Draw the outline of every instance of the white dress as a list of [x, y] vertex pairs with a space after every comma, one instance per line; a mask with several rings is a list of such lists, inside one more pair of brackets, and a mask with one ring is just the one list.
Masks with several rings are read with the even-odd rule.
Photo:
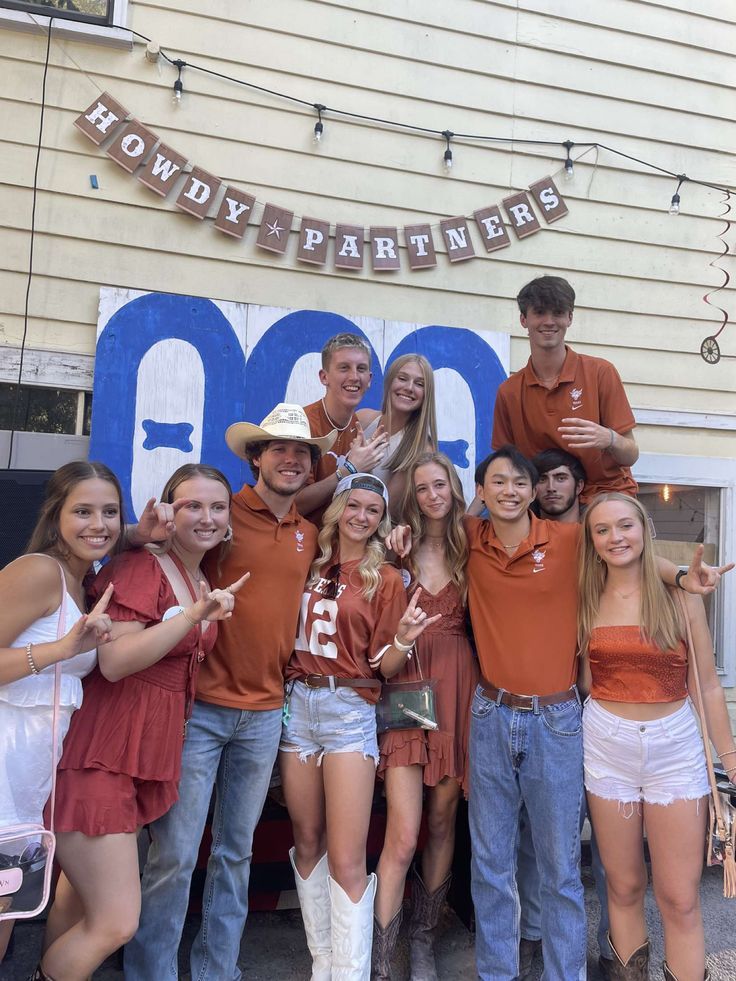
[[[0, 687], [0, 826], [30, 823], [42, 823], [42, 813], [51, 790], [53, 708], [55, 664], [45, 668], [37, 675], [29, 675]], [[91, 672], [96, 662], [96, 649], [91, 649], [61, 663], [60, 707], [58, 733], [58, 751], [60, 756], [62, 741], [68, 730], [72, 713], [81, 705], [83, 696], [81, 679]], [[61, 605], [53, 613], [37, 620], [15, 639], [10, 646], [24, 648], [27, 643], [39, 644], [56, 641]], [[71, 596], [66, 592], [65, 635], [82, 615]]]

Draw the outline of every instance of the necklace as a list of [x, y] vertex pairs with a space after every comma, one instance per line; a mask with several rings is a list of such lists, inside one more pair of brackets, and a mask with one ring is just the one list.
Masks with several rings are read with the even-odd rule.
[[614, 594], [620, 598], [625, 600], [635, 595], [640, 592], [640, 586], [638, 586], [630, 592], [623, 593], [616, 589], [612, 586], [611, 588]]
[[352, 421], [352, 413], [349, 419], [345, 426], [339, 427], [333, 420], [327, 411], [324, 398], [322, 398], [321, 401], [322, 407], [326, 417], [329, 423], [333, 428], [339, 432], [344, 432], [350, 425]]
[[506, 549], [511, 549], [518, 548], [521, 544], [521, 542], [519, 543], [508, 545], [504, 545], [502, 546]]
[[429, 548], [435, 550], [440, 550], [444, 548], [445, 540], [444, 536], [432, 536], [425, 534], [421, 540], [426, 543]]

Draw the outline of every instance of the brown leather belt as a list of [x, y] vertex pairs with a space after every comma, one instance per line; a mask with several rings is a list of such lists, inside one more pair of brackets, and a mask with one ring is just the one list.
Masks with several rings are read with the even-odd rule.
[[341, 678], [334, 676], [329, 676], [313, 674], [303, 676], [299, 676], [294, 679], [303, 683], [309, 688], [329, 688], [333, 690], [338, 687], [380, 689], [381, 683], [376, 679], [363, 679]]
[[576, 688], [572, 687], [564, 691], [542, 696], [520, 695], [499, 689], [482, 679], [481, 688], [484, 695], [491, 700], [498, 701], [500, 696], [500, 703], [510, 707], [530, 711], [534, 709], [535, 698], [537, 706], [542, 707], [560, 703], [577, 698]]

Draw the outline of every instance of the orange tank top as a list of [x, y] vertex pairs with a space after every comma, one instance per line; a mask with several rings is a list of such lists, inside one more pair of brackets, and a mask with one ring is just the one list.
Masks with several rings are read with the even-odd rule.
[[642, 637], [638, 625], [594, 627], [589, 645], [589, 660], [592, 678], [590, 698], [621, 702], [644, 703], [673, 702], [687, 697], [687, 648], [682, 640], [675, 649], [664, 651]]

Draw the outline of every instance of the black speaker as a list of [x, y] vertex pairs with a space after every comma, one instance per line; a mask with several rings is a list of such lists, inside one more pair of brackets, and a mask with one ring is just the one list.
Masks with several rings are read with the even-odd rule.
[[46, 485], [53, 471], [28, 470], [7, 470], [0, 470], [0, 561], [0, 569], [24, 552], [37, 519], [38, 513], [44, 498]]

